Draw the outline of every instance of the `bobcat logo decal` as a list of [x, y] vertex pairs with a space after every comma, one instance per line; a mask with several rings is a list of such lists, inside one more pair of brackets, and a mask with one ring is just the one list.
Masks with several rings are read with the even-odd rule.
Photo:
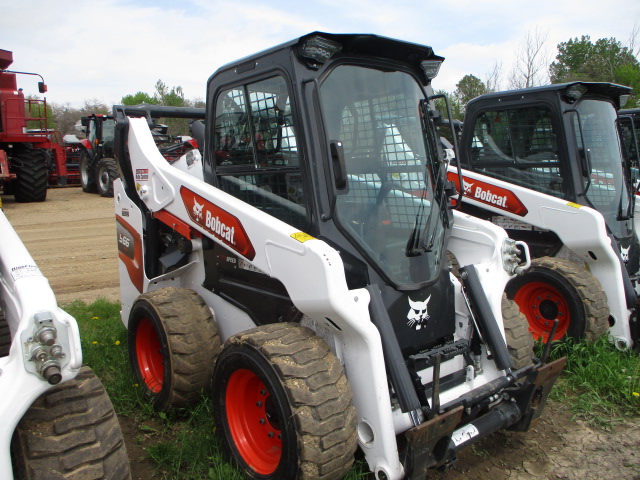
[[410, 328], [415, 328], [415, 330], [419, 330], [425, 326], [427, 321], [430, 317], [427, 312], [427, 307], [431, 297], [431, 294], [426, 300], [422, 301], [412, 301], [409, 297], [408, 301], [410, 306], [409, 312], [407, 316], [408, 321], [407, 324]]
[[472, 191], [473, 183], [468, 183], [463, 181], [464, 193], [466, 195], [471, 195]]
[[628, 263], [629, 259], [629, 253], [630, 247], [626, 247], [628, 248], [621, 248], [621, 257], [623, 261], [625, 264]]
[[198, 204], [196, 200], [194, 199], [193, 214], [196, 218], [198, 222], [202, 220], [204, 204]]

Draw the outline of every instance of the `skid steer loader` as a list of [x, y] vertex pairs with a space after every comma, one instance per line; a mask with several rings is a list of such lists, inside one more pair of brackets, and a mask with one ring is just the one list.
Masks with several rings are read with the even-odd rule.
[[0, 430], [0, 478], [42, 480], [64, 478], [101, 478], [115, 480], [131, 479], [127, 453], [118, 420], [110, 400], [101, 382], [88, 366], [82, 366], [82, 354], [78, 327], [75, 319], [58, 307], [53, 291], [2, 211], [0, 210], [0, 374], [0, 415], [2, 419]]
[[115, 154], [123, 175], [114, 183], [123, 324], [127, 325], [131, 365], [143, 388], [160, 411], [183, 408], [199, 399], [201, 390], [211, 387], [217, 432], [231, 461], [250, 479], [339, 479], [350, 469], [358, 444], [377, 480], [423, 479], [429, 468], [451, 464], [459, 450], [502, 428], [526, 431], [540, 417], [549, 391], [565, 362], [534, 358], [525, 318], [503, 294], [506, 282], [528, 265], [528, 249], [509, 240], [504, 229], [449, 208], [455, 191], [447, 180], [446, 162], [438, 143], [427, 90], [442, 61], [429, 47], [367, 34], [330, 34], [315, 32], [220, 68], [208, 80], [206, 113], [193, 122], [193, 133], [204, 153], [194, 149], [170, 165], [156, 148], [149, 127], [153, 106], [138, 115], [115, 105], [116, 129]]
[[619, 128], [617, 111], [631, 89], [619, 85], [604, 83], [574, 82], [562, 84], [486, 94], [472, 100], [468, 104], [458, 153], [464, 180], [459, 182], [457, 168], [449, 166], [449, 178], [464, 190], [461, 211], [492, 221], [505, 228], [512, 239], [526, 242], [531, 250], [532, 266], [525, 274], [510, 281], [506, 289], [509, 298], [514, 299], [528, 319], [531, 332], [537, 338], [547, 339], [556, 319], [559, 324], [552, 339], [557, 340], [567, 337], [594, 339], [609, 332], [610, 339], [620, 349], [639, 348], [640, 330], [637, 317], [639, 257], [638, 238], [634, 230], [634, 201], [628, 164], [625, 160]]

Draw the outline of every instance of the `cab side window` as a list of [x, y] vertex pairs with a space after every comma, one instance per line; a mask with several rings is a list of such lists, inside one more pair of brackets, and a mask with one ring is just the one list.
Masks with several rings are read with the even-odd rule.
[[214, 130], [214, 149], [216, 176], [218, 187], [235, 196], [297, 228], [303, 229], [307, 222], [307, 212], [294, 125], [288, 88], [284, 78], [277, 76], [268, 79], [222, 91], [217, 97]]
[[551, 112], [546, 106], [537, 106], [501, 110], [485, 111], [475, 119], [470, 155], [471, 168], [481, 173], [561, 198], [563, 196], [562, 173], [558, 152], [557, 134], [551, 120]]

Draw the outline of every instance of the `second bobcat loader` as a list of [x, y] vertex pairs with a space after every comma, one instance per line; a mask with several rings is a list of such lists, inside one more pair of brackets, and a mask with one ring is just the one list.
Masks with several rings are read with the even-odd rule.
[[506, 291], [527, 317], [532, 335], [546, 341], [556, 320], [559, 324], [552, 338], [558, 340], [565, 337], [594, 339], [608, 332], [610, 339], [619, 349], [640, 348], [640, 327], [638, 319], [638, 276], [640, 254], [634, 219], [634, 204], [629, 167], [622, 144], [617, 111], [631, 89], [610, 83], [574, 82], [481, 95], [468, 103], [458, 155], [464, 178], [459, 182], [457, 167], [449, 167], [449, 177], [463, 188], [462, 211], [489, 220], [506, 229], [512, 239], [528, 243], [533, 258], [531, 269], [508, 283]]
[[[528, 265], [528, 247], [510, 240], [502, 228], [451, 209], [450, 197], [456, 193], [447, 179], [447, 163], [439, 144], [427, 90], [443, 59], [429, 47], [371, 35], [312, 33], [220, 68], [208, 79], [206, 117], [193, 125], [204, 126], [203, 153], [194, 149], [170, 165], [155, 146], [148, 124], [155, 112], [139, 115], [116, 106], [115, 154], [123, 176], [114, 182], [123, 323], [128, 327], [131, 366], [158, 411], [181, 409], [198, 400], [201, 390], [211, 387], [216, 427], [229, 458], [249, 479], [339, 479], [347, 473], [359, 446], [377, 480], [423, 479], [429, 468], [451, 464], [459, 450], [500, 429], [528, 430], [541, 415], [549, 390], [564, 366], [564, 358], [551, 363], [535, 357], [525, 318], [503, 294], [506, 283]], [[519, 245], [525, 255], [522, 261], [516, 254]]]

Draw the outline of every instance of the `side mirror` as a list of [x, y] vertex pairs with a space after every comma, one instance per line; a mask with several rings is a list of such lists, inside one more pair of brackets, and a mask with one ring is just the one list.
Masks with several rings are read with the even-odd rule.
[[39, 93], [43, 94], [47, 92], [47, 85], [43, 82], [38, 82], [38, 87]]
[[347, 184], [347, 176], [345, 163], [343, 146], [342, 142], [333, 140], [330, 144], [331, 154], [335, 185], [338, 190], [343, 190]]

